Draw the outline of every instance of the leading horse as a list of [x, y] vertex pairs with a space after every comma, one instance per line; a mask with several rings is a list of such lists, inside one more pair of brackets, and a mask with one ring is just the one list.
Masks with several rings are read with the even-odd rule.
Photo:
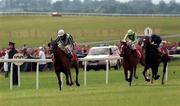
[[68, 55], [60, 48], [58, 46], [57, 42], [51, 39], [51, 42], [48, 44], [52, 53], [53, 53], [54, 59], [53, 57], [54, 61], [53, 59], [54, 64], [55, 72], [57, 76], [58, 80], [59, 88], [61, 91], [62, 87], [61, 89], [62, 84], [60, 76], [60, 72], [63, 72], [65, 74], [66, 80], [66, 84], [70, 86], [73, 85], [72, 77], [71, 76], [71, 72], [70, 70], [71, 66], [75, 68], [76, 76], [76, 85], [79, 86], [80, 86], [79, 82], [78, 81], [78, 73], [79, 75], [78, 62], [77, 57], [74, 59], [69, 59]]

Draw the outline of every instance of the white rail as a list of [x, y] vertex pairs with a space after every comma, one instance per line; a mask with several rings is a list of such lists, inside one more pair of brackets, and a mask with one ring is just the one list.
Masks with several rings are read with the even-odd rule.
[[122, 59], [122, 57], [116, 56], [118, 57], [114, 57], [100, 58], [85, 58], [87, 57], [79, 59], [79, 61], [83, 61], [84, 63], [84, 86], [88, 85], [87, 84], [87, 62], [90, 61], [94, 61], [98, 60], [102, 61], [100, 60], [104, 61], [102, 60], [106, 61], [106, 84], [108, 84], [108, 80], [109, 66], [109, 60], [120, 59]]
[[[10, 71], [10, 88], [12, 91], [13, 87], [12, 81], [13, 75], [13, 64], [17, 62], [36, 62], [37, 63], [36, 70], [36, 89], [39, 89], [39, 63], [42, 62], [52, 62], [52, 60], [50, 59], [0, 59], [0, 62], [11, 62], [11, 64], [10, 68], [11, 66]], [[20, 87], [20, 65], [18, 65], [18, 87]], [[62, 77], [62, 74], [61, 75]]]

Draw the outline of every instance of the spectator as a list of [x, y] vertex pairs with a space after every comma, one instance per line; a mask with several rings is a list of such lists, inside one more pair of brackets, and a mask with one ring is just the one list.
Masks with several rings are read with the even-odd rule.
[[160, 49], [160, 52], [163, 54], [169, 54], [168, 47], [168, 42], [166, 41], [162, 41]]
[[[17, 50], [15, 48], [15, 43], [11, 42], [9, 42], [9, 46], [10, 50], [8, 54], [9, 59], [12, 59], [13, 57], [17, 52]], [[13, 65], [13, 82], [12, 80], [13, 84], [14, 85], [18, 85], [18, 70], [16, 65]], [[12, 63], [8, 63], [8, 68], [10, 71], [10, 67], [11, 65], [10, 64]]]
[[[4, 66], [5, 78], [9, 77], [8, 76], [8, 62], [4, 62]], [[5, 53], [4, 59], [8, 59], [10, 57], [8, 56], [9, 50], [6, 50]]]
[[[24, 44], [24, 47], [22, 49], [22, 53], [25, 59], [28, 59], [29, 56], [28, 55], [27, 49]], [[28, 67], [29, 63], [28, 62], [24, 62], [22, 66], [22, 70], [24, 71], [28, 71]]]
[[87, 54], [88, 53], [87, 49], [85, 45], [83, 45], [81, 50], [82, 50], [83, 55], [84, 54]]
[[[43, 47], [39, 47], [39, 58], [42, 59], [46, 59], [46, 58]], [[46, 65], [46, 62], [40, 62], [39, 65], [39, 70], [42, 72], [44, 69]]]

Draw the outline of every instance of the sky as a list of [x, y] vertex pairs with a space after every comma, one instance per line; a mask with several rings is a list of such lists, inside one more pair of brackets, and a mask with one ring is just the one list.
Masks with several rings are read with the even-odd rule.
[[[160, 0], [152, 0], [152, 2], [156, 4], [160, 2], [158, 1], [162, 1]], [[116, 1], [126, 2], [131, 0], [118, 0]], [[171, 0], [163, 0], [167, 3]], [[180, 0], [175, 0], [176, 2], [180, 2]], [[55, 1], [60, 1], [58, 0], [52, 0]], [[82, 0], [82, 1], [83, 1], [84, 0]]]

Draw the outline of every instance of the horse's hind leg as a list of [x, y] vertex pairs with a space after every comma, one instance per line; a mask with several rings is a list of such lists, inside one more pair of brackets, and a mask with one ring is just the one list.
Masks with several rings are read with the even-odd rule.
[[79, 81], [78, 83], [78, 78], [79, 72], [78, 63], [76, 62], [75, 61], [74, 66], [76, 73], [76, 85], [79, 86], [80, 86]]
[[133, 70], [134, 69], [130, 70], [130, 74], [129, 81], [129, 86], [131, 86], [133, 74]]
[[163, 73], [162, 80], [161, 84], [164, 85], [164, 80], [166, 72], [167, 64], [167, 62], [163, 62]]
[[56, 71], [56, 73], [58, 80], [59, 87], [60, 91], [62, 88], [61, 87], [62, 83], [60, 77], [60, 71]]

